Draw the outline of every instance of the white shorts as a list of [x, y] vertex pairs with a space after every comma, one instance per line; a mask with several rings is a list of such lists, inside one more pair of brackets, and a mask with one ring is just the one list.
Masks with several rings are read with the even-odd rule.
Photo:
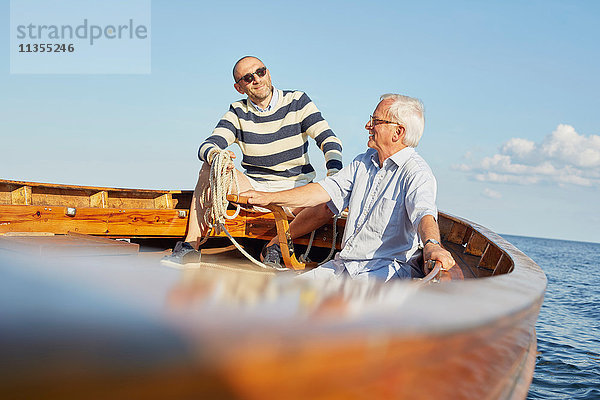
[[272, 180], [258, 181], [252, 178], [247, 175], [245, 175], [254, 189], [258, 191], [271, 192], [286, 190], [305, 185], [311, 182], [304, 180], [293, 181], [291, 180], [278, 180], [276, 181]]
[[[291, 180], [282, 180], [274, 181], [272, 180], [258, 181], [252, 178], [247, 175], [245, 175], [248, 180], [254, 189], [254, 190], [266, 192], [273, 192], [287, 190], [306, 185], [311, 182], [304, 180], [293, 181]], [[283, 207], [286, 214], [290, 217], [296, 217], [292, 211], [289, 207]], [[255, 207], [263, 211], [270, 211], [259, 207]]]

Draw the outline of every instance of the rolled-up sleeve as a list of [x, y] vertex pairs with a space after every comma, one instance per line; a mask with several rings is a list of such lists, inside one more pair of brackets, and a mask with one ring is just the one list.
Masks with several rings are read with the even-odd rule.
[[438, 216], [438, 212], [436, 204], [436, 200], [437, 184], [434, 176], [428, 171], [421, 170], [416, 173], [409, 182], [407, 194], [405, 200], [405, 205], [408, 216], [415, 230], [417, 230], [421, 220], [426, 215], [431, 215], [437, 220]]
[[337, 174], [328, 177], [317, 183], [330, 195], [331, 201], [327, 203], [329, 207], [336, 215], [342, 212], [348, 205], [354, 182], [354, 177], [358, 161], [355, 159], [352, 163], [341, 169]]

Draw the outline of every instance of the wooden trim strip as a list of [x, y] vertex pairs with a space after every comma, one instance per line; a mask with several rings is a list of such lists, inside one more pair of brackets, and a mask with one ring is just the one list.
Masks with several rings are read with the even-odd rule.
[[153, 193], [158, 194], [170, 193], [175, 194], [187, 194], [191, 195], [193, 191], [189, 190], [171, 190], [149, 189], [114, 188], [89, 186], [69, 185], [34, 182], [22, 181], [16, 181], [0, 179], [0, 188], [9, 187], [28, 186], [40, 189], [49, 188], [67, 190], [71, 189], [74, 190], [85, 190], [95, 192], [101, 191], [114, 192], [126, 192], [131, 194], [144, 195]]
[[103, 208], [77, 208], [76, 216], [69, 216], [65, 215], [66, 207], [57, 207], [0, 205], [0, 234], [8, 232], [51, 232], [57, 234], [65, 234], [72, 232], [94, 235], [124, 237], [183, 237], [186, 231], [188, 219], [179, 217], [178, 209], [133, 209]]

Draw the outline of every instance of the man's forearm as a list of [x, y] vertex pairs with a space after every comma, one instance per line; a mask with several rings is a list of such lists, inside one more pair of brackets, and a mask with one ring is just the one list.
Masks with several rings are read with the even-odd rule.
[[455, 261], [450, 253], [439, 245], [431, 242], [425, 243], [428, 239], [432, 239], [438, 242], [440, 241], [439, 227], [435, 219], [432, 215], [426, 215], [420, 221], [418, 229], [419, 236], [424, 244], [423, 255], [425, 261], [434, 260], [438, 261], [442, 263], [442, 268], [447, 270], [451, 268], [455, 265]]
[[331, 199], [329, 195], [318, 183], [312, 183], [292, 189], [278, 192], [267, 192], [249, 191], [239, 194], [247, 197], [250, 204], [262, 206], [271, 205], [276, 205], [294, 208], [303, 207], [310, 207], [325, 203]]
[[425, 215], [421, 220], [418, 229], [420, 238], [423, 243], [429, 239], [433, 239], [439, 242], [440, 238], [439, 228], [437, 223], [435, 219], [432, 215]]

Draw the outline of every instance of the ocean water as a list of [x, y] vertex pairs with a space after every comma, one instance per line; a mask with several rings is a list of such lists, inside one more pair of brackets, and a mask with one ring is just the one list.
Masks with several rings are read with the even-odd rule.
[[538, 352], [533, 380], [527, 399], [600, 399], [600, 244], [503, 235], [509, 241], [534, 260], [544, 271], [548, 279], [546, 294], [536, 326], [538, 345]]

